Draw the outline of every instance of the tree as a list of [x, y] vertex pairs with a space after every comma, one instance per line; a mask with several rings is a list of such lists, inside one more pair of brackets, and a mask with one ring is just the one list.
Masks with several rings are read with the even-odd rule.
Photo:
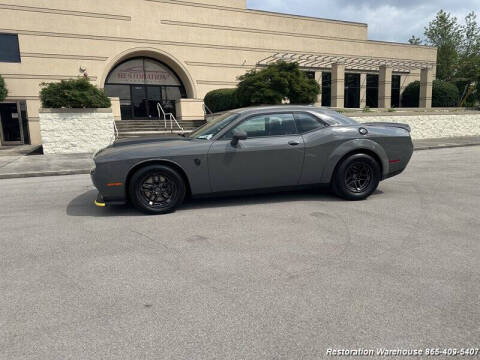
[[[425, 29], [426, 44], [434, 46], [438, 48], [437, 62], [437, 78], [455, 83], [460, 91], [460, 95], [458, 105], [462, 106], [466, 105], [473, 106], [476, 102], [480, 101], [480, 93], [478, 90], [478, 84], [480, 81], [480, 27], [477, 22], [477, 15], [472, 11], [466, 16], [464, 25], [459, 25], [457, 19], [441, 9]], [[409, 43], [414, 43], [417, 38], [413, 36]]]
[[88, 78], [79, 78], [77, 79], [63, 80], [57, 83], [43, 83], [40, 93], [43, 108], [108, 108], [111, 106], [111, 102], [104, 92], [91, 84]]
[[461, 83], [464, 87], [460, 89], [462, 93], [459, 106], [463, 106], [468, 101], [470, 105], [474, 104], [476, 100], [480, 100], [480, 95], [477, 90], [480, 79], [480, 28], [477, 22], [476, 13], [472, 12], [467, 15], [465, 20], [465, 24], [462, 28], [463, 37], [460, 47], [460, 53], [456, 77], [457, 84]]
[[4, 100], [8, 94], [8, 91], [5, 85], [5, 82], [2, 76], [0, 74], [0, 102]]
[[457, 18], [452, 16], [443, 10], [440, 10], [437, 14], [435, 19], [429, 23], [425, 30], [426, 41], [428, 45], [434, 46], [438, 48], [437, 61], [437, 78], [443, 80], [449, 81], [453, 79], [456, 71], [460, 47], [462, 42], [462, 29], [458, 23]]
[[413, 34], [409, 40], [408, 39], [409, 44], [414, 45], [420, 45], [422, 44], [422, 40], [414, 35]]
[[237, 89], [237, 98], [241, 106], [246, 106], [268, 104], [281, 104], [285, 99], [289, 100], [291, 104], [311, 104], [315, 102], [320, 92], [320, 85], [313, 79], [309, 79], [304, 72], [300, 70], [298, 63], [289, 63], [282, 61], [270, 65], [260, 71], [252, 70], [239, 77], [240, 82]]

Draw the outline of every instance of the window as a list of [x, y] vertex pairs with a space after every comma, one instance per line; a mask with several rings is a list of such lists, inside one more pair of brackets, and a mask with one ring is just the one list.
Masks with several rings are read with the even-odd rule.
[[366, 90], [366, 106], [370, 108], [378, 108], [379, 84], [379, 76], [377, 75], [371, 74], [367, 74], [366, 81], [367, 79]]
[[396, 108], [400, 107], [400, 100], [401, 80], [401, 76], [399, 75], [393, 75], [392, 78], [392, 85], [391, 104], [392, 108]]
[[331, 105], [331, 73], [329, 72], [323, 72], [322, 75], [322, 107], [330, 107]]
[[208, 122], [204, 125], [192, 133], [189, 137], [197, 139], [210, 140], [221, 131], [228, 126], [239, 117], [239, 114], [228, 112]]
[[360, 108], [360, 74], [346, 73], [345, 76], [345, 85], [344, 98], [345, 96], [344, 104], [345, 108]]
[[324, 125], [321, 120], [320, 120], [314, 116], [306, 113], [296, 113], [295, 116], [296, 123], [298, 130], [300, 133], [304, 133], [312, 131], [316, 129], [323, 128], [325, 127], [325, 123]]
[[230, 131], [225, 135], [225, 139], [232, 139], [234, 130], [241, 130], [246, 132], [249, 138], [272, 136], [281, 136], [297, 134], [297, 132], [294, 118], [292, 114], [266, 114], [252, 117], [243, 122], [234, 129]]
[[21, 62], [20, 52], [19, 47], [18, 34], [0, 34], [0, 62], [10, 62], [17, 63]]
[[176, 100], [186, 97], [185, 89], [180, 79], [175, 72], [166, 65], [156, 60], [144, 57], [130, 59], [116, 66], [110, 73], [107, 78], [105, 86], [105, 93], [111, 97], [120, 97], [122, 118], [124, 120], [139, 119], [163, 119], [163, 115], [159, 114], [156, 105], [160, 103], [166, 113], [171, 113], [176, 115], [176, 108], [175, 104]]
[[308, 79], [312, 79], [315, 80], [315, 72], [313, 71], [305, 71], [305, 74]]

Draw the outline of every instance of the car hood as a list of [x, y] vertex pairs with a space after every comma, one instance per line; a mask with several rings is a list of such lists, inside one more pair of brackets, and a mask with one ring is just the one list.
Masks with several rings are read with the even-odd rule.
[[182, 143], [191, 141], [192, 139], [184, 137], [179, 136], [173, 137], [166, 137], [156, 136], [154, 137], [144, 137], [124, 139], [116, 140], [111, 146], [111, 148], [116, 148], [129, 146], [136, 145], [140, 145], [156, 143], [172, 143], [176, 144], [180, 142]]
[[153, 137], [126, 139], [118, 140], [113, 144], [97, 153], [94, 158], [95, 162], [119, 161], [133, 159], [168, 158], [195, 153], [199, 153], [206, 152], [211, 144], [209, 141], [181, 137], [181, 136], [175, 137]]

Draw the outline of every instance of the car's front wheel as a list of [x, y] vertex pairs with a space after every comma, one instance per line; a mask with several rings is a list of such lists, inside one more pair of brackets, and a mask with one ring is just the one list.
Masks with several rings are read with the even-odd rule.
[[332, 181], [332, 189], [336, 195], [347, 200], [363, 200], [369, 197], [377, 188], [381, 178], [381, 168], [377, 161], [369, 155], [365, 154], [354, 154], [345, 159], [340, 163], [335, 172]]
[[140, 169], [133, 175], [129, 183], [129, 193], [132, 204], [141, 211], [150, 214], [165, 214], [173, 211], [183, 202], [186, 192], [186, 188], [184, 180], [178, 172], [168, 166], [158, 165], [152, 165]]

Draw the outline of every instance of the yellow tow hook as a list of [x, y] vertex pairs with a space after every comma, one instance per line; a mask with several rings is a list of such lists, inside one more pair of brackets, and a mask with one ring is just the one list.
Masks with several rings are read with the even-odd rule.
[[106, 204], [98, 201], [96, 199], [94, 202], [95, 206], [100, 207], [106, 207]]

